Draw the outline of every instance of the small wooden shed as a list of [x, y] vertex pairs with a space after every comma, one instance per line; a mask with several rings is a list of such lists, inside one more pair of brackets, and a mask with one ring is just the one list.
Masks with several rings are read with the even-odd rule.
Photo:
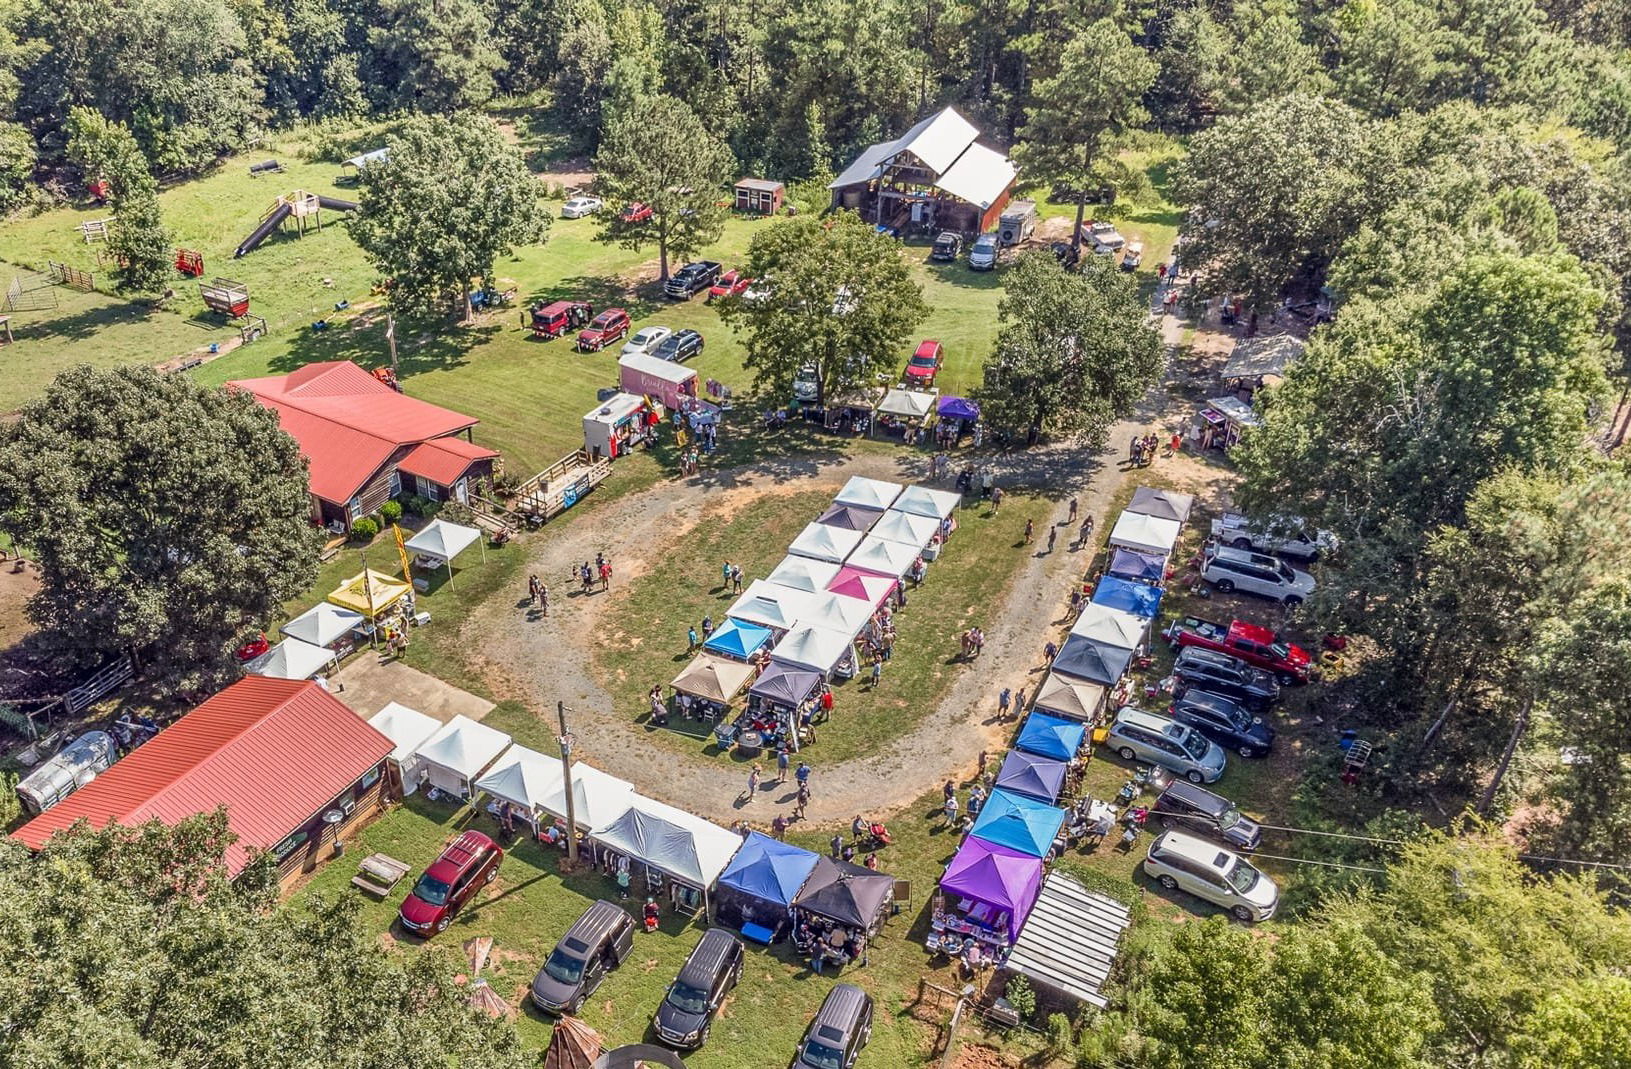
[[737, 182], [734, 188], [736, 210], [771, 215], [776, 214], [782, 207], [785, 194], [784, 183], [758, 178], [743, 178]]

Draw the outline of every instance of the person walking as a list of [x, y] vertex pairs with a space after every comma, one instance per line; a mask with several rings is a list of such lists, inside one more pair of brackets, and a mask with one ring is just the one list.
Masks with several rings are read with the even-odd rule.
[[1076, 519], [1078, 511], [1078, 502], [1077, 498], [1073, 497], [1069, 500], [1068, 507], [1068, 516], [1066, 524], [1074, 523]]
[[699, 643], [698, 635], [695, 627], [693, 626], [687, 628], [688, 646], [688, 652], [694, 652]]
[[537, 603], [539, 585], [539, 581], [536, 573], [529, 576], [528, 584], [529, 596], [529, 604]]
[[1028, 545], [1032, 543], [1034, 532], [1034, 519], [1027, 518], [1025, 525], [1023, 539], [1024, 544]]
[[702, 622], [702, 637], [705, 643], [711, 636], [714, 629], [714, 625], [710, 615], [705, 615]]
[[1011, 698], [1011, 689], [1006, 687], [1001, 690], [998, 697], [999, 711], [999, 721], [1006, 720], [1009, 713]]
[[1015, 713], [1016, 717], [1023, 715], [1026, 708], [1025, 688], [1021, 687], [1016, 693], [1015, 706]]
[[875, 690], [881, 684], [882, 668], [882, 655], [873, 661], [871, 669], [871, 688]]
[[810, 796], [810, 790], [807, 783], [799, 782], [794, 810], [794, 819], [803, 820]]
[[733, 565], [731, 578], [734, 593], [741, 593], [743, 588], [744, 576], [742, 568], [738, 565]]
[[732, 572], [732, 564], [728, 560], [723, 562], [721, 570], [722, 578], [721, 589], [729, 588]]
[[944, 783], [942, 790], [943, 796], [943, 802], [948, 801], [955, 797], [955, 785], [953, 781], [949, 779]]
[[789, 768], [790, 760], [788, 752], [784, 745], [778, 748], [777, 755], [777, 770], [778, 768], [777, 784], [779, 785], [785, 782]]
[[1079, 539], [1078, 541], [1080, 546], [1085, 547], [1090, 541], [1092, 537], [1094, 529], [1094, 522], [1093, 518], [1090, 514], [1083, 521], [1080, 528]]
[[943, 807], [943, 813], [946, 826], [950, 827], [955, 825], [957, 821], [959, 805], [955, 792], [946, 798]]
[[807, 787], [812, 769], [807, 763], [802, 761], [794, 773], [796, 781], [800, 787]]
[[759, 788], [762, 774], [760, 766], [755, 762], [749, 774], [745, 796], [748, 801], [752, 801], [756, 798]]
[[1051, 525], [1049, 529], [1046, 550], [1050, 555], [1055, 549], [1057, 534], [1057, 527]]
[[991, 498], [993, 505], [993, 516], [1000, 515], [1000, 507], [1004, 496], [1004, 492], [1000, 486], [992, 487]]

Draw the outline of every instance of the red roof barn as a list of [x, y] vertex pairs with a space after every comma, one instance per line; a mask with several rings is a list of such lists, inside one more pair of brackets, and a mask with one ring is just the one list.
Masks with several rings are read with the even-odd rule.
[[[205, 701], [86, 785], [18, 830], [14, 836], [32, 849], [40, 849], [53, 835], [83, 819], [100, 828], [115, 823], [132, 827], [155, 819], [170, 825], [225, 805], [230, 828], [238, 840], [226, 849], [226, 867], [235, 877], [259, 851], [276, 852], [284, 875], [313, 865], [321, 846], [356, 818], [380, 805], [381, 771], [394, 743], [316, 683], [248, 676]], [[338, 810], [344, 819], [336, 824], [323, 821], [325, 813]]]
[[387, 499], [408, 491], [436, 500], [462, 496], [469, 481], [490, 475], [497, 451], [478, 446], [467, 440], [478, 420], [404, 395], [349, 361], [310, 364], [288, 375], [233, 381], [227, 385], [249, 392], [278, 415], [282, 428], [296, 440], [309, 463], [315, 516], [325, 525], [337, 520], [349, 528], [350, 522], [376, 510]]

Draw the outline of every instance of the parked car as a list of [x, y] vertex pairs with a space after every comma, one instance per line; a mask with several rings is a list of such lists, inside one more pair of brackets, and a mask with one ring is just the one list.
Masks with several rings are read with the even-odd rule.
[[937, 340], [924, 340], [918, 346], [905, 368], [905, 377], [909, 384], [926, 386], [932, 384], [943, 363], [943, 347]]
[[962, 239], [960, 235], [951, 231], [942, 231], [935, 239], [929, 255], [930, 260], [942, 262], [953, 262], [960, 256], [962, 247]]
[[819, 380], [817, 366], [813, 363], [808, 363], [801, 366], [795, 376], [792, 389], [794, 400], [806, 404], [816, 402], [819, 396]]
[[1245, 758], [1261, 757], [1271, 751], [1276, 735], [1274, 729], [1253, 715], [1233, 699], [1197, 688], [1186, 688], [1181, 696], [1175, 697], [1168, 710], [1171, 717], [1198, 730], [1213, 741]]
[[652, 355], [659, 359], [679, 363], [701, 354], [704, 347], [703, 335], [693, 329], [682, 329], [666, 338], [652, 351]]
[[742, 293], [743, 302], [754, 303], [767, 299], [772, 293], [771, 281], [765, 278], [761, 278], [756, 280], [752, 280]]
[[1133, 241], [1126, 244], [1120, 263], [1121, 270], [1130, 272], [1135, 270], [1141, 265], [1144, 248], [1143, 243], [1139, 241]]
[[992, 270], [996, 265], [998, 260], [999, 246], [996, 234], [980, 234], [975, 240], [969, 254], [968, 263], [970, 269], [979, 271]]
[[1235, 699], [1254, 711], [1263, 711], [1280, 698], [1280, 686], [1269, 672], [1254, 667], [1231, 655], [1197, 647], [1184, 647], [1174, 662], [1173, 674], [1182, 686], [1194, 686]]
[[530, 997], [535, 1006], [544, 1011], [563, 1015], [576, 1013], [611, 970], [621, 965], [632, 951], [635, 921], [627, 912], [611, 902], [601, 900], [593, 903], [567, 931], [552, 950], [531, 984]]
[[1106, 745], [1125, 760], [1149, 762], [1174, 772], [1197, 784], [1215, 782], [1227, 767], [1224, 751], [1196, 730], [1167, 717], [1126, 706], [1119, 710], [1107, 733]]
[[1239, 850], [1249, 852], [1261, 845], [1262, 826], [1243, 815], [1233, 802], [1203, 787], [1184, 780], [1173, 780], [1158, 797], [1150, 810], [1164, 828], [1176, 827], [1193, 835], [1210, 835]]
[[832, 988], [806, 1031], [790, 1069], [851, 1069], [870, 1037], [873, 1017], [873, 1001], [863, 990], [853, 984], [839, 983]]
[[593, 308], [588, 302], [562, 300], [534, 307], [531, 314], [531, 327], [535, 336], [547, 339], [557, 338], [588, 323], [593, 315]]
[[1089, 221], [1083, 225], [1082, 236], [1084, 243], [1090, 244], [1096, 254], [1112, 256], [1124, 246], [1125, 239], [1116, 228], [1114, 224], [1107, 221]]
[[1168, 890], [1180, 889], [1227, 910], [1241, 922], [1266, 921], [1275, 914], [1280, 891], [1272, 879], [1234, 852], [1180, 831], [1164, 831], [1151, 843], [1143, 866], [1146, 873]]
[[738, 270], [733, 269], [722, 274], [709, 290], [709, 299], [736, 296], [744, 293], [754, 281], [745, 276]]
[[1315, 590], [1316, 582], [1308, 573], [1294, 569], [1276, 557], [1227, 546], [1213, 546], [1208, 548], [1203, 555], [1202, 578], [1224, 593], [1239, 590], [1280, 601], [1288, 606], [1301, 604]]
[[670, 327], [659, 325], [654, 325], [639, 329], [622, 347], [621, 355], [648, 354], [667, 338], [674, 333]]
[[671, 298], [680, 299], [687, 299], [702, 291], [707, 290], [719, 279], [723, 267], [718, 261], [698, 261], [686, 264], [671, 276], [664, 287], [665, 294]]
[[653, 1028], [658, 1039], [667, 1045], [684, 1050], [695, 1050], [706, 1043], [713, 1017], [728, 994], [740, 980], [743, 967], [744, 950], [742, 942], [724, 929], [714, 928], [705, 932], [669, 987], [654, 1017]]
[[1277, 518], [1258, 525], [1239, 513], [1225, 513], [1221, 518], [1211, 521], [1211, 533], [1214, 538], [1235, 548], [1275, 554], [1302, 561], [1316, 560], [1321, 553], [1334, 551], [1338, 545], [1336, 537], [1328, 531], [1310, 531], [1305, 522], [1292, 518]]
[[1069, 271], [1073, 270], [1078, 266], [1080, 259], [1080, 250], [1069, 241], [1057, 241], [1050, 244], [1050, 250], [1064, 270]]
[[575, 219], [598, 213], [604, 206], [604, 202], [598, 197], [583, 195], [570, 198], [563, 205], [560, 216], [564, 219]]
[[629, 314], [622, 308], [611, 308], [604, 311], [593, 320], [590, 325], [579, 333], [577, 341], [577, 349], [587, 352], [600, 351], [610, 344], [622, 338], [629, 332], [631, 324]]
[[1226, 625], [1196, 617], [1186, 617], [1170, 626], [1165, 635], [1171, 643], [1179, 648], [1196, 647], [1229, 654], [1254, 666], [1271, 672], [1282, 686], [1305, 683], [1317, 675], [1311, 654], [1270, 629], [1236, 619]]
[[653, 209], [649, 205], [639, 202], [631, 202], [620, 216], [621, 221], [625, 223], [636, 223], [648, 220], [654, 215]]
[[405, 929], [427, 937], [443, 931], [477, 891], [495, 878], [503, 858], [503, 851], [491, 838], [474, 830], [461, 833], [423, 873], [399, 908], [399, 920]]

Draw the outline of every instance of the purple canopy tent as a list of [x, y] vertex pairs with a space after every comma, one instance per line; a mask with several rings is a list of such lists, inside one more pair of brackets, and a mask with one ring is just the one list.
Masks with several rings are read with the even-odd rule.
[[1065, 762], [1020, 751], [1014, 749], [1006, 755], [994, 785], [996, 788], [1039, 800], [1050, 805], [1055, 803], [1063, 787], [1068, 766]]
[[980, 410], [978, 405], [964, 398], [952, 396], [943, 396], [938, 400], [937, 413], [941, 418], [959, 419], [970, 421], [978, 420], [980, 416]]
[[957, 911], [976, 921], [994, 927], [1002, 923], [1010, 942], [1016, 939], [1038, 895], [1043, 873], [1042, 859], [972, 837], [966, 839], [949, 865], [940, 883], [941, 890], [949, 899], [961, 898], [969, 904], [955, 903]]
[[1160, 584], [1164, 580], [1166, 556], [1146, 553], [1120, 547], [1115, 547], [1107, 574], [1124, 579]]

